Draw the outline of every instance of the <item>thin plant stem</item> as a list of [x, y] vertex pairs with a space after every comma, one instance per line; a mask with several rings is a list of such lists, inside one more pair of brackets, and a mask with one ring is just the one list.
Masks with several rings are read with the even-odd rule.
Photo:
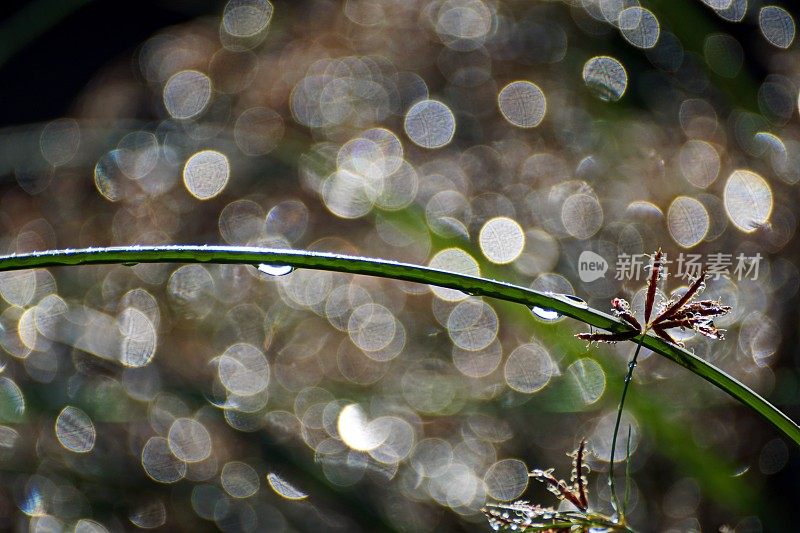
[[[630, 326], [614, 316], [558, 296], [499, 281], [421, 266], [385, 260], [309, 251], [230, 246], [187, 245], [133, 246], [55, 250], [0, 256], [0, 271], [75, 265], [152, 263], [207, 263], [256, 265], [264, 263], [375, 276], [451, 288], [476, 296], [485, 296], [525, 305], [547, 308], [595, 327], [614, 333], [629, 331]], [[713, 384], [761, 415], [796, 444], [800, 445], [800, 426], [758, 394], [731, 376], [688, 351], [652, 335], [647, 334], [635, 337], [633, 341], [673, 361]]]
[[623, 512], [627, 512], [628, 508], [631, 486], [631, 474], [630, 470], [631, 464], [631, 451], [630, 447], [631, 443], [631, 426], [628, 424], [628, 429], [626, 453], [625, 489], [625, 493], [623, 503]]
[[[629, 363], [617, 412], [612, 439], [609, 472], [609, 483], [611, 494], [611, 502], [613, 507], [619, 518], [620, 522], [624, 523], [624, 508], [620, 506], [616, 491], [616, 485], [614, 475], [614, 467], [616, 446], [620, 424], [626, 397], [641, 348], [643, 344], [638, 344], [633, 356]], [[643, 333], [642, 337], [646, 336]]]

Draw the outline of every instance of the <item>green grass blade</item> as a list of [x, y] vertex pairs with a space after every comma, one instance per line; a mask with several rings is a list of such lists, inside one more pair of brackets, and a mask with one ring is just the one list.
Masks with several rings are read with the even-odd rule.
[[[503, 282], [415, 265], [385, 260], [318, 252], [233, 246], [170, 245], [166, 246], [136, 246], [56, 250], [4, 256], [0, 256], [0, 271], [57, 266], [135, 263], [184, 263], [257, 264], [264, 263], [375, 276], [439, 286], [458, 290], [477, 296], [485, 296], [525, 305], [548, 308], [592, 326], [612, 332], [620, 332], [630, 329], [622, 321], [601, 311], [581, 306], [559, 297]], [[800, 446], [800, 426], [758, 394], [734, 378], [688, 351], [649, 334], [632, 340], [669, 359], [708, 381], [760, 414], [793, 441]]]

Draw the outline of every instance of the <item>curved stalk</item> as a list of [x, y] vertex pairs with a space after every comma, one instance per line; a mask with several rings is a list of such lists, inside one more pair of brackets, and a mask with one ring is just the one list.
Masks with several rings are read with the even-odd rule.
[[[271, 264], [375, 276], [451, 288], [476, 296], [485, 296], [525, 305], [547, 308], [595, 327], [612, 332], [630, 331], [630, 327], [617, 318], [598, 310], [581, 306], [557, 296], [494, 280], [392, 261], [328, 253], [294, 250], [231, 246], [187, 245], [148, 246], [133, 246], [57, 250], [0, 256], [0, 271], [60, 266], [103, 264], [168, 263]], [[731, 376], [684, 349], [648, 334], [635, 337], [633, 341], [673, 361], [713, 384], [758, 413], [793, 441], [800, 446], [800, 426], [755, 392]]]
[[[611, 494], [611, 503], [621, 523], [625, 524], [625, 506], [620, 504], [617, 496], [615, 479], [614, 474], [614, 469], [616, 446], [621, 419], [627, 394], [637, 362], [638, 356], [641, 350], [642, 344], [638, 344], [634, 354], [628, 365], [628, 370], [626, 374], [621, 397], [617, 411], [613, 433], [611, 448], [611, 455], [609, 465], [609, 483]], [[630, 445], [630, 432], [629, 437], [628, 448]], [[641, 336], [646, 336], [646, 333]]]

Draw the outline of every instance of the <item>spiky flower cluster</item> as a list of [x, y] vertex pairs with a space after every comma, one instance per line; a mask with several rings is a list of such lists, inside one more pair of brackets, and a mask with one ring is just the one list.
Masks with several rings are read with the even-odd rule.
[[558, 513], [551, 507], [543, 507], [536, 504], [532, 504], [524, 500], [520, 500], [516, 502], [504, 504], [496, 503], [488, 505], [481, 510], [487, 518], [491, 527], [496, 531], [502, 530], [523, 531], [530, 529], [542, 530], [556, 532], [564, 529], [556, 529], [548, 526], [553, 526], [555, 518]]
[[543, 470], [535, 469], [528, 476], [546, 484], [548, 490], [552, 493], [560, 500], [566, 500], [582, 511], [586, 511], [588, 507], [588, 502], [586, 485], [587, 483], [584, 470], [588, 473], [589, 469], [584, 460], [586, 442], [584, 438], [581, 442], [577, 450], [570, 455], [573, 459], [571, 479], [570, 478], [571, 485], [567, 485], [566, 481], [556, 479], [553, 475], [554, 469]]
[[546, 484], [547, 488], [560, 500], [566, 500], [576, 507], [579, 511], [557, 511], [550, 507], [545, 507], [522, 500], [511, 503], [498, 503], [488, 504], [482, 510], [494, 530], [517, 531], [535, 530], [548, 532], [587, 531], [593, 526], [604, 525], [612, 528], [617, 525], [610, 518], [588, 511], [588, 494], [586, 474], [589, 470], [585, 462], [586, 440], [583, 439], [576, 450], [570, 455], [573, 459], [571, 476], [569, 485], [562, 479], [558, 479], [553, 475], [554, 469], [541, 470], [533, 469], [528, 476]]
[[629, 331], [614, 333], [580, 333], [575, 335], [582, 340], [612, 343], [631, 339], [648, 331], [652, 331], [661, 338], [673, 344], [683, 347], [683, 343], [673, 338], [668, 331], [673, 328], [690, 329], [710, 338], [720, 340], [724, 339], [724, 330], [717, 329], [713, 322], [714, 318], [724, 315], [732, 309], [715, 300], [705, 300], [693, 301], [696, 296], [705, 289], [706, 270], [702, 271], [700, 275], [680, 298], [664, 302], [655, 317], [651, 320], [658, 283], [664, 273], [661, 249], [654, 254], [651, 270], [651, 275], [648, 281], [644, 318], [645, 324], [644, 328], [631, 312], [629, 303], [623, 299], [615, 298], [611, 301], [612, 313], [632, 327]]

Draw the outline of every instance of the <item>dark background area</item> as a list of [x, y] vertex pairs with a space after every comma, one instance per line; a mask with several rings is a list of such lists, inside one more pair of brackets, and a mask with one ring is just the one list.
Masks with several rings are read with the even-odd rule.
[[66, 115], [76, 97], [99, 70], [114, 60], [132, 52], [151, 35], [162, 28], [194, 19], [201, 16], [220, 13], [221, 3], [215, 0], [36, 0], [27, 2], [5, 1], [0, 3], [0, 116], [0, 123], [4, 126], [39, 122]]
[[[0, 124], [8, 126], [39, 122], [67, 115], [76, 97], [102, 67], [130, 53], [160, 29], [202, 17], [219, 15], [225, 2], [218, 0], [46, 0], [20, 1], [10, 0], [0, 4]], [[656, 9], [680, 36], [686, 49], [702, 53], [702, 40], [709, 30], [728, 33], [743, 44], [745, 55], [743, 67], [751, 79], [763, 79], [768, 71], [760, 60], [764, 40], [748, 25], [728, 22], [715, 15], [697, 0], [656, 0], [642, 4]], [[615, 52], [629, 61], [646, 61], [643, 55], [632, 50], [620, 36], [613, 36]], [[800, 12], [795, 5], [781, 5], [797, 19]], [[750, 17], [759, 1], [751, 0]], [[697, 30], [694, 43], [689, 30]], [[747, 106], [755, 102], [736, 102]]]

